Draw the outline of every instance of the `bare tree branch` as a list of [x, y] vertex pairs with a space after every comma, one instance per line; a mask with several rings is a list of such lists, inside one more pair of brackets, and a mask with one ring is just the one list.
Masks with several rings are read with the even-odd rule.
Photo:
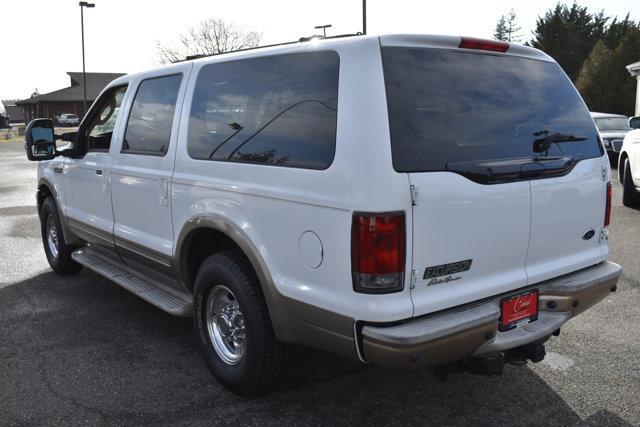
[[171, 63], [183, 60], [188, 56], [217, 54], [245, 48], [257, 47], [262, 39], [262, 33], [254, 31], [248, 31], [231, 23], [215, 18], [210, 18], [200, 22], [197, 26], [189, 28], [185, 33], [179, 35], [177, 42], [170, 44], [164, 44], [158, 41], [156, 42], [157, 58], [158, 62], [162, 64]]

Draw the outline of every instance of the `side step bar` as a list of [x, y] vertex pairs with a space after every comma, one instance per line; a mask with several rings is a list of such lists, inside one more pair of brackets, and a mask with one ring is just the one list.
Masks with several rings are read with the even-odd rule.
[[170, 292], [155, 284], [151, 281], [147, 281], [134, 274], [130, 268], [120, 263], [110, 260], [88, 247], [84, 247], [74, 251], [71, 256], [75, 261], [123, 287], [139, 297], [163, 310], [168, 313], [177, 316], [190, 316], [192, 309], [192, 304], [187, 295], [182, 297]]

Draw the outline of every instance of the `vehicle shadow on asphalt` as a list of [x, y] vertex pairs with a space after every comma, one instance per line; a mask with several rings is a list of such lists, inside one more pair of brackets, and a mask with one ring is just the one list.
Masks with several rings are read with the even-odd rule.
[[[318, 350], [292, 348], [289, 373], [280, 389], [266, 396], [245, 400], [228, 392], [213, 379], [198, 352], [191, 320], [169, 316], [114, 284], [88, 271], [76, 275], [61, 277], [49, 272], [0, 289], [0, 360], [2, 364], [0, 379], [0, 424], [23, 422], [89, 423], [102, 422], [123, 424], [168, 423], [319, 424], [425, 424], [495, 423], [502, 424], [626, 424], [614, 413], [600, 411], [583, 420], [537, 375], [526, 367], [507, 366], [502, 377], [484, 377], [457, 373], [444, 384], [421, 372], [395, 373], [357, 364]], [[566, 381], [581, 381], [569, 376]]]

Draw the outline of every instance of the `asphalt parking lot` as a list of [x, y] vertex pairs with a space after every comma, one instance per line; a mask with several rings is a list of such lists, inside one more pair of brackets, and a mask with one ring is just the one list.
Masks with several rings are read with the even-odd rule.
[[58, 277], [49, 270], [42, 248], [35, 204], [35, 164], [27, 161], [20, 143], [0, 143], [0, 424], [139, 424], [143, 423], [228, 424], [517, 424], [640, 425], [640, 212], [621, 206], [621, 186], [614, 180], [614, 204], [610, 231], [612, 260], [623, 265], [624, 273], [617, 292], [567, 325], [559, 337], [550, 339], [546, 361], [523, 367], [507, 366], [503, 377], [482, 377], [458, 373], [443, 384], [424, 373], [399, 374], [357, 365], [319, 351], [299, 348], [293, 351], [290, 372], [282, 389], [268, 396], [246, 400], [229, 393], [214, 380], [197, 351], [191, 320], [171, 317], [105, 279], [85, 270], [74, 276]]

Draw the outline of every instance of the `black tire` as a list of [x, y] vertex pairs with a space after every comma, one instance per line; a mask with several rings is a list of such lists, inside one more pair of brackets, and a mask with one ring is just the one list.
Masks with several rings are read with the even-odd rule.
[[[71, 258], [71, 254], [76, 247], [69, 245], [65, 242], [62, 228], [55, 202], [51, 197], [47, 197], [44, 201], [40, 212], [41, 232], [44, 249], [49, 265], [55, 273], [63, 275], [78, 272], [83, 266], [77, 263]], [[50, 225], [55, 227], [57, 242], [57, 254], [52, 253], [48, 240], [48, 233]]]
[[[208, 257], [202, 264], [197, 274], [194, 295], [194, 324], [200, 347], [209, 368], [217, 380], [233, 393], [247, 397], [263, 394], [275, 388], [285, 374], [287, 362], [288, 346], [278, 341], [275, 336], [259, 281], [249, 262], [240, 251], [226, 251]], [[244, 351], [237, 364], [229, 364], [222, 359], [214, 347], [207, 323], [207, 306], [210, 293], [225, 286], [234, 296], [244, 317]]]
[[628, 157], [624, 160], [623, 181], [623, 204], [628, 207], [635, 208], [640, 208], [640, 194], [635, 187], [631, 173], [631, 169]]

